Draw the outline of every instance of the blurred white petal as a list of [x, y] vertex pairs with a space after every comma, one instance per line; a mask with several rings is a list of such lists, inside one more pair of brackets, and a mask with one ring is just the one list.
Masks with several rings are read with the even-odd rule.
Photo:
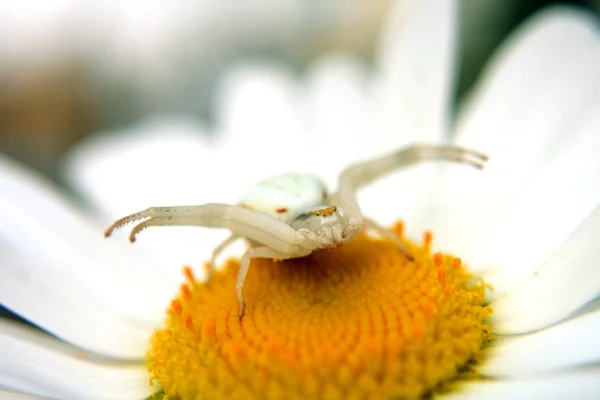
[[[597, 344], [600, 333], [600, 311], [595, 311], [532, 334], [505, 338], [499, 338], [499, 342], [487, 351], [486, 360], [477, 371], [487, 376], [498, 377], [512, 377], [525, 376], [579, 367], [589, 364], [593, 364], [600, 360], [600, 348]], [[545, 307], [540, 303], [539, 308]]]
[[600, 368], [595, 367], [582, 370], [578, 370], [530, 378], [525, 378], [491, 381], [476, 381], [469, 383], [461, 383], [457, 385], [457, 389], [455, 393], [439, 396], [444, 400], [497, 400], [516, 399], [539, 400], [596, 400], [600, 391]]
[[[367, 94], [367, 73], [358, 61], [349, 57], [331, 55], [316, 62], [309, 72], [305, 88], [306, 92], [305, 102], [308, 108], [305, 118], [307, 126], [306, 140], [309, 142], [308, 151], [312, 148], [321, 155], [322, 160], [313, 160], [322, 170], [317, 172], [331, 182], [337, 184], [337, 177], [340, 171], [352, 160], [378, 154], [384, 144], [378, 143], [370, 138], [369, 131], [373, 129], [368, 120], [373, 104]], [[306, 153], [307, 160], [311, 155]], [[373, 152], [374, 146], [379, 148]]]
[[237, 202], [237, 196], [248, 186], [259, 180], [284, 172], [301, 171], [307, 155], [304, 151], [307, 139], [303, 117], [305, 113], [305, 105], [299, 100], [300, 88], [293, 79], [290, 72], [281, 67], [258, 64], [254, 66], [249, 64], [244, 66], [231, 69], [224, 79], [217, 97], [220, 125], [221, 130], [216, 133], [223, 137], [223, 146], [219, 150], [219, 156], [215, 161], [214, 171], [220, 176], [221, 186], [227, 186], [236, 193], [236, 197], [231, 199], [231, 203]]
[[522, 279], [514, 290], [509, 291], [493, 304], [495, 332], [508, 334], [529, 332], [546, 327], [563, 319], [571, 314], [586, 303], [600, 296], [600, 267], [598, 263], [600, 256], [600, 248], [597, 244], [597, 235], [600, 230], [600, 205], [598, 205], [588, 218], [580, 225], [564, 244], [557, 249], [529, 278]]
[[[214, 147], [219, 145], [218, 141], [210, 143], [202, 126], [189, 120], [175, 117], [167, 117], [148, 120], [123, 130], [97, 135], [81, 142], [65, 157], [64, 176], [78, 191], [106, 216], [104, 229], [117, 218], [153, 206], [165, 206], [208, 203], [206, 202], [236, 202], [240, 189], [222, 174], [229, 164], [220, 158], [215, 158]], [[135, 246], [154, 257], [162, 264], [168, 264], [176, 275], [184, 264], [198, 265], [205, 261], [214, 247], [227, 233], [214, 230], [170, 227], [163, 229], [145, 231]], [[118, 232], [113, 240], [125, 241], [124, 233]]]
[[299, 90], [290, 72], [278, 66], [258, 63], [256, 65], [248, 64], [230, 69], [222, 80], [217, 97], [218, 120], [227, 138], [225, 145], [249, 150], [247, 145], [260, 147], [268, 145], [277, 148], [282, 148], [278, 144], [297, 136], [299, 132], [294, 132], [293, 129], [301, 128], [301, 110], [297, 101]]
[[71, 399], [128, 400], [142, 399], [151, 395], [154, 390], [148, 383], [148, 369], [141, 363], [131, 364], [95, 357], [26, 326], [6, 320], [0, 320], [0, 351], [3, 355], [0, 359], [0, 387], [41, 396], [67, 400]]
[[[417, 142], [439, 142], [445, 140], [449, 130], [448, 109], [451, 99], [451, 83], [454, 77], [454, 50], [456, 31], [456, 1], [425, 0], [421, 1], [400, 1], [394, 2], [383, 30], [383, 37], [379, 52], [379, 67], [381, 75], [374, 83], [374, 93], [375, 100], [370, 128], [363, 133], [371, 141], [380, 145], [378, 153], [393, 151], [400, 147]], [[407, 228], [411, 235], [420, 234], [422, 229], [415, 223], [413, 217], [424, 199], [430, 195], [438, 165], [420, 165], [382, 179], [359, 195], [359, 201], [363, 210], [368, 210], [369, 216], [382, 223], [389, 224], [401, 217], [408, 221]], [[364, 159], [373, 154], [365, 154]]]
[[248, 64], [233, 68], [226, 74], [217, 96], [219, 127], [217, 134], [224, 137], [222, 146], [217, 149], [221, 181], [240, 193], [248, 186], [259, 180], [285, 172], [303, 172], [316, 173], [324, 177], [332, 189], [336, 183], [338, 171], [352, 159], [352, 154], [345, 149], [361, 149], [352, 134], [364, 131], [354, 123], [364, 117], [364, 100], [361, 85], [365, 84], [363, 73], [357, 63], [350, 59], [342, 57], [332, 57], [320, 61], [309, 71], [306, 85], [293, 77], [291, 72], [282, 66]]
[[190, 120], [174, 117], [163, 117], [145, 120], [133, 126], [108, 132], [99, 132], [74, 147], [64, 158], [64, 176], [81, 194], [112, 220], [125, 214], [147, 207], [150, 200], [159, 204], [190, 204], [207, 202], [213, 194], [207, 189], [214, 180], [212, 172], [206, 168], [212, 161], [211, 145], [202, 126]]
[[414, 141], [427, 142], [436, 142], [444, 139], [448, 131], [448, 109], [451, 99], [451, 83], [454, 77], [454, 48], [456, 32], [456, 1], [421, 0], [423, 1], [396, 1], [391, 9], [384, 28], [379, 57], [381, 80], [376, 83], [381, 107], [378, 134], [372, 136], [372, 140], [378, 140], [387, 136], [398, 137], [397, 143], [406, 143]]

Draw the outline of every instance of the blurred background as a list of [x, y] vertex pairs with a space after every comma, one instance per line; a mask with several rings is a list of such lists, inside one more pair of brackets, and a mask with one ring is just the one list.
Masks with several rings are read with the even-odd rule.
[[[287, 64], [299, 72], [326, 51], [350, 52], [369, 62], [390, 0], [176, 0], [169, 1], [65, 0], [0, 0], [0, 152], [11, 156], [53, 179], [57, 179], [57, 161], [66, 150], [85, 135], [136, 121], [145, 116], [164, 111], [184, 114], [210, 124], [213, 117], [211, 97], [220, 74], [227, 65], [248, 58], [273, 60]], [[460, 2], [461, 26], [460, 69], [458, 97], [467, 92], [490, 54], [511, 30], [539, 8], [561, 2], [545, 0], [464, 0]], [[569, 3], [599, 12], [600, 0], [583, 0]]]

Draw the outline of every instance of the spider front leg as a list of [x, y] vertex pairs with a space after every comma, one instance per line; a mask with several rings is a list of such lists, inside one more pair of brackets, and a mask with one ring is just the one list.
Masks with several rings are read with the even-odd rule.
[[287, 254], [295, 254], [306, 249], [312, 250], [315, 248], [313, 243], [306, 241], [304, 236], [284, 222], [276, 218], [266, 214], [239, 206], [215, 203], [208, 204], [200, 205], [169, 207], [153, 207], [130, 215], [120, 219], [111, 225], [105, 232], [105, 236], [110, 236], [115, 230], [135, 221], [144, 220], [133, 227], [130, 234], [130, 241], [134, 242], [138, 234], [149, 227], [170, 226], [192, 226], [229, 229], [235, 236], [244, 237], [280, 252]]
[[245, 303], [243, 295], [243, 289], [252, 258], [268, 258], [280, 260], [303, 257], [309, 255], [312, 251], [302, 251], [295, 254], [286, 254], [272, 249], [268, 247], [256, 247], [248, 250], [243, 254], [240, 264], [240, 268], [236, 280], [236, 290], [239, 307], [239, 311], [238, 315], [240, 320], [243, 318], [245, 311]]
[[345, 236], [351, 237], [357, 233], [357, 226], [362, 226], [363, 218], [356, 196], [357, 191], [368, 184], [401, 168], [423, 161], [450, 161], [465, 164], [479, 169], [483, 168], [488, 160], [487, 155], [473, 150], [449, 145], [427, 145], [421, 144], [407, 147], [386, 155], [367, 161], [349, 166], [340, 174], [338, 191], [333, 198], [333, 203], [339, 205], [340, 211], [343, 215], [346, 223], [347, 229]]
[[401, 168], [423, 161], [450, 161], [465, 164], [479, 169], [483, 168], [488, 160], [488, 156], [482, 153], [472, 150], [460, 147], [448, 145], [413, 145], [386, 155], [367, 161], [349, 166], [341, 173], [339, 180], [339, 187], [338, 200], [351, 200], [354, 196], [357, 190], [370, 183]]

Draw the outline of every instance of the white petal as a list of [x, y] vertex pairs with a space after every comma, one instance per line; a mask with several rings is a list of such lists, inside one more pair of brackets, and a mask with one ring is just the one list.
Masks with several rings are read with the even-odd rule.
[[597, 400], [600, 393], [600, 368], [596, 367], [583, 370], [577, 370], [556, 374], [537, 377], [494, 381], [477, 381], [457, 385], [456, 393], [440, 396], [440, 399], [449, 400], [497, 400], [516, 399], [539, 400]]
[[600, 336], [600, 311], [595, 311], [538, 332], [526, 335], [499, 339], [499, 343], [487, 352], [485, 361], [479, 370], [483, 375], [495, 377], [515, 377], [524, 376], [583, 366], [600, 362], [600, 346], [597, 345], [597, 341]]
[[[449, 128], [448, 109], [451, 96], [454, 65], [454, 45], [456, 29], [455, 1], [424, 0], [415, 2], [405, 1], [393, 2], [384, 28], [379, 57], [380, 76], [374, 83], [374, 101], [371, 125], [364, 133], [367, 139], [380, 146], [380, 152], [388, 152], [415, 142], [439, 142], [445, 139]], [[412, 219], [424, 198], [429, 198], [437, 165], [421, 165], [383, 179], [359, 195], [360, 206], [368, 216], [387, 225], [400, 217], [407, 220], [410, 234], [419, 234], [423, 231]]]
[[10, 389], [39, 396], [61, 399], [94, 400], [92, 399], [111, 400], [123, 399], [129, 400], [146, 398], [155, 391], [149, 386], [147, 369], [143, 363], [125, 363], [96, 358], [26, 326], [0, 319], [0, 348], [2, 355], [0, 359], [0, 386]]
[[4, 390], [0, 390], [0, 400], [46, 400], [49, 398], [37, 396], [27, 394], [12, 392]]
[[[475, 147], [492, 155], [498, 153], [512, 157], [500, 159], [503, 167], [515, 172], [511, 181], [501, 183], [512, 186], [524, 177], [520, 176], [540, 158], [544, 157], [548, 143], [564, 130], [564, 126], [586, 101], [594, 99], [596, 91], [599, 40], [594, 19], [584, 13], [562, 7], [537, 14], [505, 43], [486, 68], [485, 74], [467, 103], [461, 111], [456, 133], [456, 141], [461, 144]], [[497, 169], [501, 165], [492, 165]]]
[[582, 307], [575, 313], [567, 319], [564, 321], [569, 321], [569, 320], [577, 318], [581, 316], [596, 312], [596, 311], [600, 311], [600, 298], [598, 298], [586, 304]]
[[[600, 66], [600, 44], [594, 23], [584, 14], [563, 8], [555, 11], [541, 13], [509, 40], [493, 60], [484, 78], [461, 113], [457, 127], [456, 143], [487, 152], [491, 159], [485, 171], [481, 172], [458, 166], [450, 166], [444, 175], [438, 197], [444, 205], [442, 210], [426, 210], [427, 219], [438, 234], [439, 245], [452, 250], [478, 264], [493, 262], [497, 255], [481, 244], [481, 239], [490, 239], [492, 244], [500, 242], [491, 233], [510, 220], [516, 196], [531, 188], [532, 181], [542, 169], [553, 165], [553, 158], [561, 158], [565, 145], [579, 141], [582, 134], [590, 135], [597, 123], [598, 103], [596, 94], [600, 88], [600, 76], [596, 73]], [[571, 183], [577, 191], [573, 196], [587, 196], [591, 188], [577, 180]], [[510, 249], [502, 248], [503, 254], [512, 255]], [[599, 143], [588, 137], [588, 145]], [[572, 226], [578, 222], [575, 218], [567, 222]]]
[[[20, 260], [15, 257], [9, 258], [4, 253], [0, 259], [2, 263], [2, 280], [0, 280], [0, 302], [6, 307], [42, 328], [54, 334], [58, 337], [76, 346], [102, 354], [121, 358], [142, 359], [147, 349], [148, 341], [153, 331], [152, 326], [158, 326], [161, 308], [156, 310], [157, 323], [153, 325], [139, 323], [104, 303], [112, 295], [110, 286], [89, 287], [84, 281], [79, 286], [69, 281], [73, 278], [63, 276], [59, 270], [55, 273], [48, 271], [35, 271], [40, 265]], [[135, 301], [134, 294], [130, 301]], [[127, 306], [125, 300], [123, 306]]]
[[82, 347], [109, 354], [126, 357], [138, 357], [144, 354], [147, 339], [151, 331], [163, 317], [163, 311], [181, 279], [170, 278], [153, 264], [134, 257], [120, 244], [103, 239], [102, 229], [87, 220], [45, 182], [0, 157], [0, 186], [4, 189], [0, 194], [0, 266], [2, 273], [0, 284], [0, 302], [17, 313], [59, 336]]
[[[209, 143], [201, 126], [194, 122], [178, 118], [157, 118], [148, 120], [120, 131], [100, 133], [79, 143], [65, 159], [64, 172], [66, 179], [106, 216], [104, 229], [116, 219], [151, 206], [169, 206], [215, 202], [235, 202], [240, 189], [221, 173], [228, 168], [229, 162], [217, 158], [216, 143]], [[203, 229], [165, 228], [146, 232], [136, 245], [136, 249], [169, 266], [178, 278], [181, 266], [185, 264], [197, 265], [205, 261], [214, 247], [226, 234]], [[120, 234], [113, 240], [126, 241]]]
[[573, 121], [560, 144], [560, 149], [550, 152], [526, 187], [511, 199], [506, 206], [504, 219], [496, 232], [489, 231], [486, 238], [477, 250], [486, 256], [487, 265], [499, 266], [502, 271], [516, 278], [528, 275], [549, 256], [550, 252], [562, 244], [579, 224], [588, 216], [600, 201], [600, 186], [591, 182], [600, 182], [600, 128], [600, 102], [582, 107], [582, 114], [578, 121]]
[[543, 328], [564, 319], [586, 303], [600, 296], [600, 265], [598, 261], [600, 254], [600, 248], [597, 244], [597, 235], [600, 230], [600, 203], [591, 214], [575, 231], [564, 244], [557, 249], [546, 262], [537, 269], [532, 276], [519, 282], [518, 288], [509, 292], [493, 304], [495, 331], [499, 333], [523, 333]]
[[374, 141], [380, 137], [394, 136], [409, 141], [439, 141], [447, 135], [448, 125], [447, 113], [450, 99], [451, 85], [454, 74], [454, 46], [456, 30], [456, 6], [454, 1], [423, 0], [414, 2], [406, 1], [394, 2], [384, 28], [379, 60], [382, 76], [377, 88], [381, 97], [381, 128], [372, 133]]
[[[437, 216], [438, 220], [435, 230], [437, 236], [436, 245], [456, 252], [470, 263], [472, 269], [484, 274], [486, 281], [494, 286], [493, 296], [500, 296], [524, 278], [529, 277], [540, 264], [547, 259], [550, 253], [563, 243], [574, 230], [591, 212], [600, 201], [600, 185], [589, 184], [600, 181], [600, 145], [600, 102], [582, 105], [578, 121], [573, 121], [558, 149], [552, 150], [540, 164], [526, 187], [517, 193], [498, 210], [485, 210], [487, 217], [477, 218], [477, 206], [470, 203], [469, 199], [464, 200], [466, 204], [472, 206], [470, 210], [461, 205], [445, 205], [445, 209], [438, 209], [438, 214], [429, 216], [430, 220]], [[497, 220], [496, 230], [490, 220]]]
[[460, 115], [456, 136], [457, 143], [476, 148], [489, 154], [491, 159], [485, 175], [477, 181], [465, 181], [463, 186], [476, 194], [485, 195], [488, 202], [500, 203], [513, 190], [520, 190], [524, 182], [528, 181], [537, 163], [545, 158], [553, 141], [567, 138], [573, 122], [579, 118], [581, 109], [596, 98], [599, 81], [597, 71], [600, 61], [598, 50], [600, 45], [594, 21], [584, 14], [565, 9], [565, 11], [543, 12], [524, 27], [504, 45], [504, 50], [494, 57], [481, 83]]

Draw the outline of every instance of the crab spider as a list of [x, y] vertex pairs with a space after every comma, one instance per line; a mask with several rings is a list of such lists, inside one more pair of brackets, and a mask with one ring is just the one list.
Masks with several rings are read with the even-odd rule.
[[252, 258], [290, 259], [307, 256], [316, 250], [334, 248], [352, 240], [365, 226], [385, 237], [396, 241], [400, 250], [409, 259], [413, 259], [398, 238], [389, 231], [362, 215], [356, 197], [357, 190], [369, 183], [402, 167], [426, 160], [444, 160], [466, 164], [481, 169], [489, 157], [473, 150], [446, 145], [418, 145], [410, 146], [380, 157], [347, 167], [340, 175], [338, 191], [330, 197], [319, 177], [303, 174], [286, 174], [262, 181], [249, 188], [238, 205], [211, 203], [199, 205], [168, 207], [152, 207], [117, 220], [104, 232], [107, 238], [114, 230], [134, 221], [144, 220], [132, 228], [129, 238], [132, 243], [141, 231], [151, 226], [196, 226], [228, 229], [232, 234], [213, 251], [209, 272], [209, 279], [217, 257], [226, 247], [239, 238], [249, 239], [250, 247], [242, 256], [236, 282], [236, 291], [239, 304], [239, 319], [244, 315], [243, 287]]

